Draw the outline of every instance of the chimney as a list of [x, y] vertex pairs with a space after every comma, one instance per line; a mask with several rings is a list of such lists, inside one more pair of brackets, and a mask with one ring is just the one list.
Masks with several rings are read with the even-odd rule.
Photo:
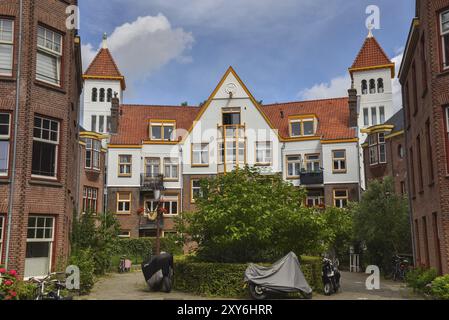
[[119, 112], [120, 100], [119, 100], [117, 92], [116, 93], [115, 91], [114, 96], [111, 101], [111, 132], [112, 134], [116, 134], [118, 133], [119, 119]]
[[349, 102], [349, 127], [354, 128], [358, 127], [358, 115], [357, 111], [358, 103], [357, 91], [352, 84], [352, 88], [348, 90]]

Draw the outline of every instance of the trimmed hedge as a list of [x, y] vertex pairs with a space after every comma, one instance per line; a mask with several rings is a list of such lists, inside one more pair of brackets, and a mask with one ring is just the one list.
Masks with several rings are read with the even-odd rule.
[[[187, 292], [199, 295], [214, 297], [241, 298], [248, 298], [248, 290], [244, 288], [244, 273], [249, 264], [203, 263], [184, 257], [179, 258], [175, 258], [175, 275], [174, 288], [180, 291]], [[312, 257], [301, 257], [301, 269], [310, 285], [314, 291], [322, 291], [321, 272], [321, 259]]]

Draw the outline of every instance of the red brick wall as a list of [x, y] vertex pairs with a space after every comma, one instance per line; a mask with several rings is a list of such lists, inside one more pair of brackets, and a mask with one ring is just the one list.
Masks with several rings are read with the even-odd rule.
[[[67, 256], [69, 249], [69, 236], [73, 209], [77, 201], [76, 169], [78, 168], [77, 141], [80, 83], [77, 61], [78, 49], [74, 42], [75, 32], [66, 30], [65, 23], [66, 18], [65, 9], [70, 4], [75, 4], [77, 1], [32, 0], [24, 1], [23, 22], [23, 53], [22, 57], [19, 114], [12, 114], [18, 118], [16, 179], [14, 189], [9, 267], [17, 269], [23, 276], [24, 269], [28, 216], [32, 214], [53, 216], [55, 220], [55, 236], [53, 248], [53, 267], [55, 267], [58, 258]], [[33, 120], [35, 113], [55, 118], [60, 121], [60, 141], [58, 155], [58, 182], [33, 181], [31, 177], [33, 128]], [[62, 86], [59, 90], [39, 83], [35, 79], [37, 33], [38, 23], [42, 23], [63, 33]], [[2, 0], [0, 4], [0, 16], [12, 17], [15, 21], [15, 53], [13, 76], [10, 78], [0, 77], [0, 110], [14, 110], [15, 104], [18, 39], [19, 27], [18, 7], [19, 1], [11, 0]], [[7, 213], [10, 182], [10, 177], [0, 182], [0, 213]]]

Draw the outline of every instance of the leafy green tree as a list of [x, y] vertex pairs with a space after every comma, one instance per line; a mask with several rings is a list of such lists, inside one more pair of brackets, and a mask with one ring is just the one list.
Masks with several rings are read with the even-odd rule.
[[[349, 248], [354, 242], [353, 231], [354, 233], [354, 217], [353, 210], [349, 209], [342, 209], [334, 207], [329, 207], [322, 213], [326, 222], [326, 228], [329, 242], [328, 249], [331, 252], [342, 262], [347, 262], [349, 255]], [[354, 206], [351, 202], [350, 207]]]
[[205, 261], [224, 262], [245, 262], [254, 261], [258, 262], [271, 261], [293, 251], [298, 255], [321, 253], [326, 243], [325, 219], [313, 209], [306, 208], [301, 205], [301, 201], [305, 196], [305, 191], [284, 181], [280, 175], [261, 175], [256, 169], [247, 167], [227, 174], [201, 181], [202, 194], [195, 199], [198, 210], [194, 213], [188, 213], [178, 220], [178, 230], [189, 235], [199, 246], [198, 257]]
[[395, 254], [411, 253], [411, 237], [408, 204], [406, 197], [395, 194], [393, 178], [388, 177], [381, 181], [375, 180], [369, 184], [367, 191], [363, 194], [361, 202], [353, 207], [355, 237], [359, 240], [365, 243], [367, 250], [365, 257], [367, 263], [378, 265], [385, 272], [390, 272], [392, 265], [392, 256]]

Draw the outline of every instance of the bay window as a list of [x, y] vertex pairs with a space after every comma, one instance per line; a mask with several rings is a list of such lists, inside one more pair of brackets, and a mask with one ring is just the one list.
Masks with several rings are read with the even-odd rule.
[[165, 158], [164, 161], [164, 178], [168, 180], [175, 180], [177, 181], [179, 177], [179, 160], [176, 158]]
[[442, 12], [440, 16], [441, 24], [441, 36], [443, 55], [443, 69], [449, 69], [449, 10], [445, 10], [447, 11]]
[[85, 139], [86, 145], [86, 146], [85, 168], [99, 170], [100, 168], [101, 143], [100, 141], [94, 139], [88, 138]]
[[287, 178], [291, 179], [296, 178], [300, 178], [301, 166], [302, 161], [301, 156], [288, 156], [287, 159]]
[[9, 113], [0, 113], [0, 176], [8, 176], [9, 161], [10, 139], [11, 131], [10, 133], [11, 123], [11, 117]]
[[272, 143], [270, 142], [256, 142], [256, 163], [260, 165], [270, 165], [272, 161]]
[[369, 149], [370, 165], [383, 164], [387, 162], [386, 155], [386, 146], [385, 133], [374, 133], [376, 134], [371, 134], [368, 139], [369, 139]]
[[13, 43], [14, 35], [13, 24], [14, 26], [13, 20], [7, 19], [0, 19], [0, 75], [12, 76], [13, 60]]
[[37, 80], [60, 86], [61, 82], [61, 68], [62, 46], [62, 35], [58, 33], [41, 26], [38, 26], [37, 49], [36, 76]]
[[52, 178], [56, 178], [57, 174], [58, 149], [59, 147], [59, 122], [55, 120], [39, 116], [35, 116], [34, 120], [33, 141], [32, 170], [32, 175], [41, 177]]
[[209, 144], [203, 143], [199, 143], [201, 144], [192, 144], [192, 153], [191, 158], [192, 166], [208, 166], [209, 164]]

